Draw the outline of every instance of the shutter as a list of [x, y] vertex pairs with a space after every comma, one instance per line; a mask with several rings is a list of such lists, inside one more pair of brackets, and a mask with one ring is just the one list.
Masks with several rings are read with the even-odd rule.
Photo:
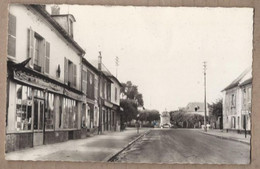
[[85, 70], [83, 70], [83, 91], [86, 95], [87, 93], [87, 74]]
[[73, 84], [75, 88], [77, 85], [77, 81], [76, 83], [77, 77], [77, 71], [76, 64], [73, 64]]
[[46, 46], [45, 55], [45, 68], [44, 66], [45, 70], [45, 73], [49, 74], [50, 64], [50, 43], [46, 41], [46, 43], [45, 48]]
[[8, 34], [13, 35], [11, 36], [16, 36], [16, 17], [13, 15], [9, 13], [8, 28]]
[[68, 61], [65, 57], [64, 59], [64, 83], [67, 84], [68, 84]]
[[16, 55], [16, 38], [12, 37], [14, 36], [8, 35], [8, 55], [11, 56], [15, 57]]
[[9, 13], [8, 28], [8, 55], [11, 56], [15, 57], [16, 55], [16, 17], [13, 15]]
[[32, 69], [33, 67], [33, 61], [34, 57], [33, 59], [34, 53], [34, 33], [32, 29], [30, 29], [32, 28], [28, 29], [28, 58], [32, 58], [31, 59], [29, 63], [29, 65]]

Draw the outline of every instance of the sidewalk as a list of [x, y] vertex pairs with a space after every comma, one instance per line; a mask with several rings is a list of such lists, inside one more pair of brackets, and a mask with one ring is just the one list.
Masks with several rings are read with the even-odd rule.
[[247, 136], [245, 139], [245, 134], [241, 134], [232, 132], [228, 132], [228, 133], [219, 129], [211, 129], [206, 132], [204, 130], [200, 130], [202, 133], [218, 137], [223, 139], [234, 140], [232, 141], [237, 141], [250, 145], [251, 135], [247, 134]]
[[107, 134], [97, 135], [89, 138], [76, 140], [71, 140], [66, 142], [39, 146], [19, 151], [11, 152], [6, 154], [6, 160], [13, 160], [46, 161], [102, 161], [106, 161], [115, 154], [120, 151], [125, 147], [132, 141], [149, 130], [149, 129], [145, 128], [141, 128], [138, 135], [135, 128], [127, 128], [125, 131], [121, 132], [105, 133]]

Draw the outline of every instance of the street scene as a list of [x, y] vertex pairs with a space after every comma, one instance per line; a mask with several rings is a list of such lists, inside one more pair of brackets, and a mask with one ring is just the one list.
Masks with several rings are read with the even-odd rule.
[[6, 160], [38, 161], [112, 162], [119, 163], [214, 164], [250, 164], [251, 151], [252, 72], [253, 8], [179, 8], [116, 6], [61, 5], [11, 4], [9, 8], [7, 56], [7, 79], [5, 154]]

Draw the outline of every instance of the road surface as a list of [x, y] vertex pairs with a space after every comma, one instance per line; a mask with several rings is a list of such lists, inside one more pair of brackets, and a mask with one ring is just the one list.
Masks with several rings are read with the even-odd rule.
[[134, 144], [129, 148], [122, 152], [115, 160], [116, 162], [155, 163], [198, 163], [221, 164], [246, 164], [250, 163], [250, 146], [246, 144], [230, 140], [223, 139], [208, 135], [204, 134], [198, 130], [188, 129], [155, 129]]

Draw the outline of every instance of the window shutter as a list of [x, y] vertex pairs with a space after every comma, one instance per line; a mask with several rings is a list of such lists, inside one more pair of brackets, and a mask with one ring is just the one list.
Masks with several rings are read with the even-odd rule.
[[77, 73], [76, 64], [73, 64], [73, 83], [75, 88], [77, 84], [76, 79], [77, 81]]
[[68, 84], [68, 61], [65, 57], [64, 59], [64, 83], [67, 84]]
[[13, 15], [9, 13], [8, 28], [8, 55], [11, 56], [15, 57], [16, 55], [16, 17]]
[[82, 83], [83, 87], [83, 91], [86, 95], [87, 91], [87, 74], [85, 70], [82, 71], [83, 75], [83, 85]]
[[49, 74], [50, 64], [50, 43], [46, 41], [46, 45], [45, 58], [45, 73]]
[[32, 58], [31, 59], [29, 63], [29, 65], [32, 69], [33, 66], [33, 62], [34, 58], [33, 59], [34, 53], [34, 33], [32, 29], [30, 29], [32, 28], [28, 29], [28, 58]]

